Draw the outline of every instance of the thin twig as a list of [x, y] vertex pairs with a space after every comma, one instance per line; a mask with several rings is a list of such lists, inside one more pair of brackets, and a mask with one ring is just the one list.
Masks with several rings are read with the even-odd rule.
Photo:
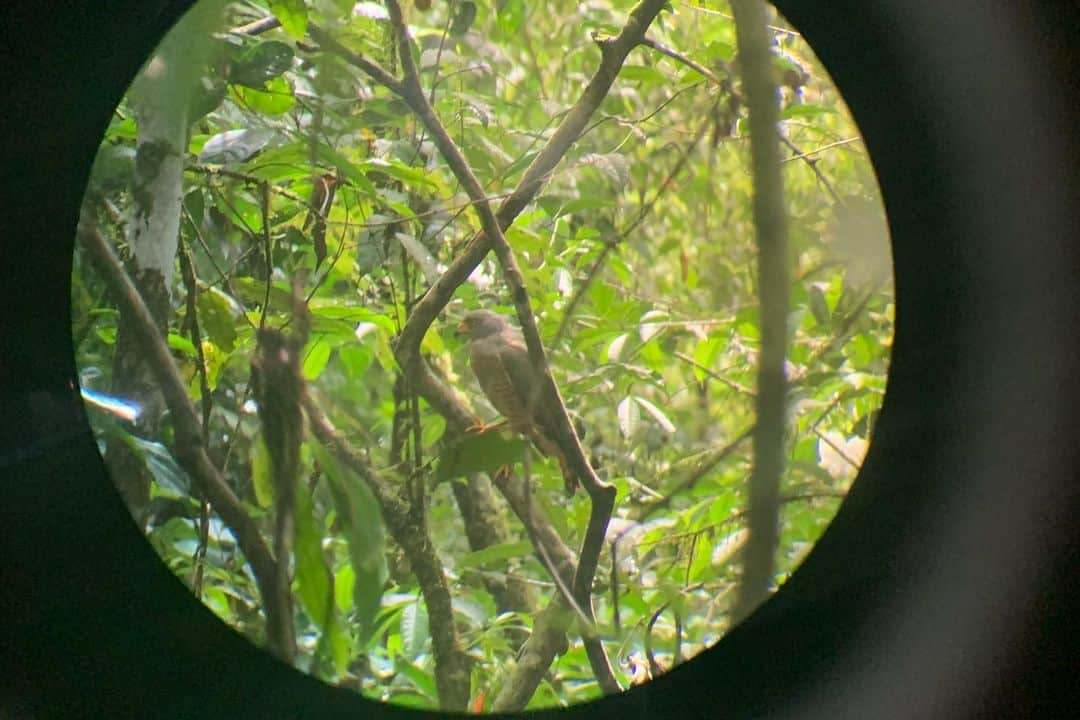
[[689, 364], [709, 377], [719, 382], [741, 394], [751, 397], [756, 396], [756, 392], [718, 373], [696, 361], [695, 359], [679, 351], [675, 351], [674, 356], [683, 361]]
[[821, 170], [816, 159], [811, 157], [805, 153], [793, 142], [782, 133], [778, 133], [781, 141], [796, 154], [792, 157], [803, 159], [821, 183], [832, 197], [838, 206], [844, 206], [844, 201], [836, 191], [831, 183]]

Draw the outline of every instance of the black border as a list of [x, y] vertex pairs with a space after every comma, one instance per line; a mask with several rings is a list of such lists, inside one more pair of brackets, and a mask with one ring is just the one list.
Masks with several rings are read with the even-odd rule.
[[[570, 716], [705, 717], [934, 717], [1067, 716], [1080, 709], [1073, 673], [1076, 592], [1078, 431], [1074, 408], [1078, 370], [1077, 142], [1068, 109], [1079, 106], [1080, 15], [1076, 3], [882, 2], [790, 0], [776, 3], [811, 43], [845, 95], [875, 161], [893, 233], [898, 309], [889, 390], [860, 479], [823, 539], [783, 590], [714, 649], [646, 687], [560, 714]], [[106, 477], [75, 392], [68, 308], [71, 251], [79, 201], [105, 122], [140, 63], [187, 3], [162, 0], [69, 3], [37, 1], [0, 6], [0, 56], [3, 60], [0, 352], [0, 661], [0, 717], [121, 718], [327, 718], [413, 715], [332, 689], [276, 663], [224, 627], [164, 568], [132, 523]]]

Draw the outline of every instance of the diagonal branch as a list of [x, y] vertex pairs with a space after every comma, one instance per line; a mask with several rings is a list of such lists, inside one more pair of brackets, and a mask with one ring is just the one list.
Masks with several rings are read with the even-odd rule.
[[[527, 169], [513, 191], [499, 206], [495, 214], [498, 227], [504, 231], [535, 197], [547, 179], [580, 135], [610, 90], [630, 51], [639, 44], [647, 28], [666, 3], [662, 0], [642, 0], [631, 12], [623, 30], [615, 37], [598, 40], [602, 55], [600, 65], [579, 98], [565, 115], [561, 123]], [[467, 280], [492, 247], [488, 228], [484, 226], [484, 232], [477, 235], [419, 301], [397, 340], [396, 352], [407, 368], [414, 354], [418, 353], [422, 338], [458, 287]], [[454, 144], [444, 132], [442, 140], [449, 141], [448, 145], [437, 145], [442, 152]], [[457, 176], [459, 169], [444, 152], [448, 164]], [[470, 199], [475, 202], [484, 196], [470, 194]], [[401, 95], [415, 112], [409, 97]], [[483, 217], [477, 202], [477, 212]]]
[[[410, 51], [410, 39], [400, 6], [395, 0], [387, 0], [390, 21], [396, 36], [403, 73], [403, 98], [424, 124], [430, 135], [475, 206], [486, 238], [493, 248], [500, 262], [515, 305], [531, 361], [541, 379], [541, 391], [555, 411], [555, 440], [567, 456], [572, 470], [583, 483], [592, 500], [590, 518], [573, 584], [573, 597], [581, 607], [587, 609], [587, 620], [593, 621], [591, 606], [592, 585], [599, 559], [604, 534], [613, 509], [616, 491], [613, 485], [600, 481], [588, 461], [550, 371], [523, 277], [512, 250], [504, 235], [502, 226], [486, 199], [484, 189], [432, 108], [420, 85], [418, 72]], [[598, 680], [608, 693], [620, 690], [601, 645], [591, 644], [590, 660]]]
[[[394, 0], [386, 1], [397, 40], [404, 79], [399, 81], [374, 63], [341, 46], [317, 27], [310, 30], [314, 38], [330, 51], [336, 53], [403, 98], [425, 126], [435, 144], [476, 207], [483, 230], [420, 299], [394, 345], [398, 361], [409, 374], [419, 373], [421, 388], [426, 384], [419, 354], [421, 340], [440, 311], [493, 247], [506, 277], [532, 361], [543, 379], [543, 391], [557, 412], [558, 445], [566, 450], [574, 472], [581, 477], [594, 503], [573, 584], [574, 597], [591, 612], [591, 588], [615, 498], [615, 487], [600, 481], [587, 460], [550, 372], [521, 273], [503, 231], [534, 197], [577, 138], [607, 94], [629, 52], [640, 43], [648, 26], [666, 4], [666, 0], [642, 0], [631, 12], [625, 27], [616, 38], [597, 39], [602, 55], [600, 67], [552, 137], [527, 170], [513, 193], [493, 212], [480, 183], [434, 111], [420, 85], [417, 69], [411, 55], [409, 36], [400, 5]], [[600, 645], [591, 643], [590, 659], [606, 692], [620, 690]]]
[[280, 597], [275, 591], [276, 564], [255, 523], [209, 457], [196, 411], [187, 393], [187, 387], [156, 324], [137, 289], [128, 276], [112, 248], [90, 220], [91, 213], [84, 209], [78, 230], [78, 239], [90, 255], [97, 271], [107, 283], [116, 303], [131, 321], [142, 352], [147, 359], [170, 412], [174, 429], [174, 446], [178, 462], [192, 477], [204, 498], [209, 501], [230, 529], [253, 571], [265, 609], [268, 625], [285, 621], [291, 603], [288, 597]]

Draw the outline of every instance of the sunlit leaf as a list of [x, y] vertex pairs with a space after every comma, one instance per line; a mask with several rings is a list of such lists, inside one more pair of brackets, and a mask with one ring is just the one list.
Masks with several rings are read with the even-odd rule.
[[629, 438], [635, 434], [638, 428], [640, 421], [640, 411], [638, 405], [634, 400], [633, 396], [626, 396], [617, 406], [617, 415], [620, 431], [624, 437]]
[[284, 77], [278, 76], [266, 82], [262, 90], [238, 85], [231, 86], [230, 92], [236, 99], [239, 104], [253, 111], [272, 116], [286, 113], [295, 105], [296, 101], [291, 85]]
[[301, 40], [306, 34], [308, 18], [306, 3], [302, 0], [271, 0], [270, 5], [271, 10], [281, 22], [283, 29], [293, 37]]
[[307, 346], [302, 369], [303, 375], [306, 380], [311, 381], [317, 380], [323, 371], [330, 357], [332, 349], [328, 343], [324, 342], [313, 342]]
[[217, 164], [233, 164], [240, 163], [248, 159], [268, 144], [275, 137], [275, 131], [265, 128], [245, 128], [225, 131], [212, 136], [203, 146], [199, 156], [199, 162]]
[[666, 414], [651, 402], [639, 396], [634, 396], [635, 401], [640, 404], [665, 432], [670, 433], [674, 433], [676, 428]]
[[265, 444], [260, 436], [252, 445], [251, 467], [253, 488], [258, 505], [263, 508], [268, 508], [272, 505], [274, 497], [274, 490], [271, 476], [270, 457]]
[[404, 649], [409, 658], [415, 659], [423, 652], [429, 638], [429, 630], [428, 615], [425, 603], [418, 601], [405, 607], [401, 617], [401, 632], [404, 644]]

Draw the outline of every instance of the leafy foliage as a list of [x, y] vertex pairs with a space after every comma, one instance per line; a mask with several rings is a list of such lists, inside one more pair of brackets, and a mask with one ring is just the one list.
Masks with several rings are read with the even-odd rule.
[[[299, 278], [312, 323], [301, 369], [310, 391], [342, 434], [387, 478], [428, 487], [427, 525], [450, 583], [456, 620], [471, 659], [473, 695], [492, 698], [534, 621], [531, 608], [502, 609], [484, 580], [514, 578], [555, 597], [551, 578], [516, 519], [505, 542], [476, 549], [467, 541], [452, 489], [474, 475], [521, 467], [525, 443], [508, 435], [455, 436], [440, 413], [404, 389], [391, 346], [416, 302], [480, 228], [476, 213], [420, 124], [399, 99], [308, 37], [311, 23], [391, 70], [396, 66], [385, 11], [378, 3], [258, 0], [229, 8], [229, 28], [274, 15], [281, 25], [255, 36], [225, 32], [204, 81], [188, 145], [180, 235], [199, 282], [193, 289], [177, 274], [168, 339], [194, 399], [202, 399], [201, 363], [212, 401], [207, 434], [211, 456], [252, 516], [270, 533], [272, 489], [249, 384], [256, 327], [291, 323], [291, 279]], [[505, 233], [519, 260], [557, 380], [594, 465], [618, 490], [616, 513], [593, 599], [599, 629], [625, 687], [646, 648], [664, 668], [703, 650], [726, 632], [744, 527], [758, 336], [749, 152], [735, 71], [735, 28], [723, 3], [677, 4], [650, 29], [650, 36], [721, 78], [720, 85], [680, 60], [642, 46], [634, 51], [600, 110], [537, 197]], [[893, 319], [886, 234], [872, 169], [842, 100], [802, 39], [777, 19], [774, 31], [784, 134], [793, 150], [784, 166], [793, 274], [789, 326], [789, 446], [776, 583], [782, 583], [824, 529], [854, 477], [883, 397]], [[600, 52], [581, 30], [615, 34], [624, 22], [629, 2], [415, 2], [409, 17], [416, 60], [437, 112], [492, 198], [510, 191], [592, 75]], [[325, 679], [398, 704], [435, 707], [430, 618], [401, 550], [383, 536], [377, 503], [364, 482], [308, 436], [304, 443], [293, 564], [299, 666]], [[201, 599], [226, 622], [259, 643], [266, 628], [254, 579], [230, 531], [191, 494], [191, 482], [170, 454], [171, 429], [147, 439], [90, 405], [100, 437], [120, 437], [143, 458], [153, 477], [149, 538], [170, 568], [195, 584]], [[476, 271], [422, 342], [425, 358], [485, 419], [494, 419], [466, 366], [464, 342], [452, 329], [466, 308], [512, 308], [493, 257]], [[74, 332], [84, 387], [108, 393], [119, 320], [104, 286], [81, 255], [76, 257], [73, 294]], [[106, 135], [91, 185], [115, 210], [106, 227], [122, 251], [137, 124], [123, 102]], [[557, 462], [529, 453], [533, 498], [571, 548], [580, 546], [590, 506], [582, 493], [566, 501]], [[530, 706], [577, 702], [600, 693], [579, 639], [572, 639]], [[197, 292], [198, 339], [184, 297]]]

